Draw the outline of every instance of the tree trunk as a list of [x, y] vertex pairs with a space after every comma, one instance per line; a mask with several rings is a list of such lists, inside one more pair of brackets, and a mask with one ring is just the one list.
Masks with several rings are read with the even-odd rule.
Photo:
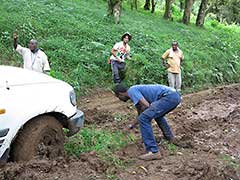
[[155, 0], [151, 0], [152, 10], [151, 8], [151, 13], [154, 13], [155, 11]]
[[113, 15], [113, 4], [112, 0], [109, 0], [107, 1], [108, 5], [108, 16]]
[[202, 0], [201, 3], [198, 13], [196, 22], [196, 26], [202, 27], [204, 25], [205, 15], [206, 17], [206, 12], [207, 8], [208, 0]]
[[114, 15], [114, 7], [118, 4], [119, 4], [121, 8], [121, 4], [123, 2], [120, 0], [109, 0], [107, 1], [108, 3], [108, 14], [109, 16]]
[[135, 8], [137, 11], [137, 0], [130, 0], [131, 10], [133, 10]]
[[165, 2], [165, 9], [164, 18], [167, 19], [171, 19], [172, 15], [172, 4], [174, 0], [165, 0], [166, 4]]
[[120, 0], [108, 0], [108, 16], [114, 16], [115, 22], [117, 25], [120, 21], [121, 9], [122, 8], [121, 5], [122, 1]]
[[185, 8], [183, 18], [183, 20], [182, 20], [184, 24], [188, 25], [190, 23], [190, 19], [192, 7], [194, 3], [194, 0], [185, 0]]
[[145, 10], [150, 10], [150, 0], [146, 0], [145, 2], [144, 9]]

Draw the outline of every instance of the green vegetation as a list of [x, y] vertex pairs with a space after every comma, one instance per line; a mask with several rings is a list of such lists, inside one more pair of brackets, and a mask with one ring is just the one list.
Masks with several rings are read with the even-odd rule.
[[223, 154], [219, 156], [219, 158], [224, 164], [233, 168], [238, 172], [239, 175], [240, 172], [240, 161], [238, 159], [234, 158], [231, 156], [227, 154]]
[[[131, 11], [127, 3], [123, 4], [124, 8], [120, 25], [115, 25], [112, 19], [107, 17], [107, 6], [105, 1], [98, 0], [80, 1], [75, 0], [71, 1], [63, 0], [44, 0], [40, 1], [28, 0], [14, 1], [16, 0], [2, 0], [0, 7], [0, 63], [20, 66], [22, 62], [21, 57], [17, 55], [12, 49], [12, 31], [18, 30], [20, 43], [26, 46], [29, 39], [35, 37], [40, 41], [40, 45], [44, 50], [48, 56], [52, 67], [51, 75], [57, 78], [65, 80], [74, 86], [76, 90], [82, 93], [86, 93], [88, 89], [98, 87], [111, 87], [112, 84], [111, 73], [106, 61], [115, 42], [119, 41], [123, 32], [128, 31], [133, 34], [133, 39], [130, 43], [132, 50], [132, 61], [128, 61], [127, 68], [128, 70], [126, 80], [128, 85], [139, 83], [158, 83], [167, 84], [167, 79], [165, 70], [161, 65], [161, 56], [164, 51], [169, 48], [172, 40], [178, 40], [181, 48], [185, 55], [185, 62], [183, 66], [183, 88], [188, 91], [219, 84], [228, 83], [239, 82], [240, 78], [240, 64], [239, 60], [240, 54], [240, 31], [238, 26], [225, 26], [213, 20], [209, 20], [205, 23], [206, 29], [197, 29], [194, 25], [186, 26], [178, 22], [178, 18], [172, 22], [163, 20], [161, 12], [157, 11], [154, 15], [142, 10], [136, 11]], [[173, 13], [174, 17], [178, 16], [180, 13], [175, 9]]]
[[95, 151], [101, 158], [102, 159], [108, 163], [110, 163], [113, 165], [122, 166], [124, 162], [113, 155], [113, 152], [118, 150], [122, 148], [128, 144], [134, 141], [134, 137], [131, 135], [127, 136], [120, 132], [113, 132], [105, 130], [101, 130], [97, 129], [94, 127], [87, 127], [82, 129], [79, 133], [69, 139], [67, 143], [65, 144], [65, 148], [66, 152], [70, 155], [75, 155], [79, 157], [79, 156], [82, 152], [86, 152]]
[[177, 146], [171, 143], [169, 144], [167, 144], [167, 148], [170, 154], [172, 155], [176, 154], [177, 150]]

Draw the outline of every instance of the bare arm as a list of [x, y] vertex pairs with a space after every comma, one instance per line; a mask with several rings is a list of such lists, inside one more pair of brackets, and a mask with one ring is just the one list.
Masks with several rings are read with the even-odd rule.
[[166, 59], [163, 59], [162, 57], [162, 64], [165, 68], [169, 68], [171, 66], [167, 63]]
[[129, 60], [131, 60], [131, 59], [130, 55], [128, 55], [125, 57]]
[[14, 39], [13, 44], [13, 45], [16, 50], [17, 46], [18, 42], [17, 43], [18, 36], [16, 32], [14, 32], [13, 35], [13, 41]]
[[141, 110], [144, 111], [146, 109], [150, 106], [149, 102], [144, 98], [140, 99], [139, 103], [141, 106]]
[[164, 67], [169, 68], [169, 64], [167, 63], [167, 59], [169, 55], [169, 50], [168, 50], [162, 55], [161, 60], [162, 58], [162, 63]]
[[[136, 106], [137, 112], [138, 112], [138, 116], [146, 109], [150, 106], [150, 105], [146, 99], [144, 98], [142, 98]], [[131, 129], [135, 128], [138, 124], [138, 120], [136, 118], [134, 121], [133, 120], [129, 126], [130, 130]]]
[[116, 51], [113, 47], [111, 50], [111, 54], [116, 58], [118, 62], [122, 62], [122, 60], [120, 58], [116, 56]]
[[184, 55], [182, 54], [181, 58], [180, 56], [180, 60], [181, 66], [183, 64], [184, 60]]

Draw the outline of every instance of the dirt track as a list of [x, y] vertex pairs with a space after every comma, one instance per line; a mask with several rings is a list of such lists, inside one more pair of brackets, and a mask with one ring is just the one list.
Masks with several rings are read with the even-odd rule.
[[[107, 179], [104, 172], [109, 171], [113, 171], [120, 180], [157, 180], [161, 179], [172, 180], [203, 180], [240, 180], [240, 84], [226, 87], [222, 87], [184, 96], [181, 106], [167, 116], [174, 132], [179, 140], [178, 146], [171, 150], [171, 146], [164, 141], [160, 141], [159, 145], [164, 159], [154, 161], [146, 162], [137, 159], [138, 155], [144, 153], [144, 149], [140, 139], [139, 130], [133, 131], [139, 139], [135, 144], [131, 144], [114, 154], [129, 162], [126, 168], [115, 168], [107, 166], [104, 162], [100, 160], [94, 152], [82, 154], [80, 159], [69, 157], [60, 158], [53, 161], [42, 160], [19, 164], [13, 163], [9, 163], [0, 169], [0, 179], [70, 179], [74, 180], [101, 179]], [[114, 97], [111, 92], [96, 92], [93, 96], [85, 98], [81, 100], [82, 108], [86, 115], [86, 120], [87, 124], [96, 124], [97, 127], [111, 129], [111, 130], [122, 129], [126, 126], [127, 121], [115, 117], [125, 117], [125, 119], [131, 119], [136, 116], [135, 111], [130, 103], [126, 105]], [[161, 139], [161, 133], [154, 123], [153, 125], [155, 133], [157, 139]]]

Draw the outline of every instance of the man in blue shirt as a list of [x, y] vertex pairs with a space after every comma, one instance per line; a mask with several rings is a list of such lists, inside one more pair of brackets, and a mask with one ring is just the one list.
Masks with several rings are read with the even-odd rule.
[[129, 88], [129, 89], [125, 87], [121, 84], [117, 84], [115, 88], [114, 92], [119, 99], [125, 102], [130, 99], [141, 114], [138, 117], [138, 123], [140, 124], [140, 128], [141, 134], [147, 153], [139, 157], [140, 159], [145, 160], [150, 160], [159, 159], [161, 156], [156, 141], [154, 137], [152, 128], [151, 123], [152, 119], [155, 119], [159, 127], [162, 131], [165, 138], [170, 141], [173, 140], [174, 137], [170, 127], [165, 117], [164, 116], [171, 111], [176, 108], [179, 103], [181, 102], [181, 98], [179, 93], [175, 89], [162, 85], [157, 84], [151, 85], [135, 85]]

